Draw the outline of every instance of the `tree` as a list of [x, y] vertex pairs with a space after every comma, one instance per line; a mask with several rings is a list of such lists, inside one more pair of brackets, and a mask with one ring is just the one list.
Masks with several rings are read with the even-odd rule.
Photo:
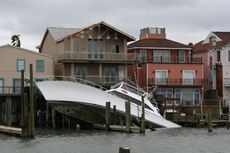
[[20, 47], [21, 47], [20, 38], [19, 40], [20, 35], [13, 35], [11, 38], [12, 42], [11, 42], [13, 46]]

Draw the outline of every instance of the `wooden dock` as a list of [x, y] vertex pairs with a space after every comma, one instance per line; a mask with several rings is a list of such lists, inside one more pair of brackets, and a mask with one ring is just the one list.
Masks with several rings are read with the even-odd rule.
[[11, 127], [7, 126], [0, 125], [0, 133], [5, 133], [11, 135], [17, 135], [21, 136], [22, 134], [22, 129], [20, 128]]

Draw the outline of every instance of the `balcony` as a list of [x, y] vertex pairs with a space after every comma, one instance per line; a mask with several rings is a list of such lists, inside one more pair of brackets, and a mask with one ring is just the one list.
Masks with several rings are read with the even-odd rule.
[[116, 76], [106, 76], [90, 75], [84, 75], [86, 76], [80, 75], [75, 75], [74, 77], [85, 80], [92, 82], [99, 85], [106, 86], [110, 86], [115, 84], [121, 81], [124, 81], [125, 79], [124, 77]]
[[138, 61], [139, 60], [141, 62], [155, 63], [170, 64], [202, 64], [202, 58], [180, 58], [176, 56], [177, 57], [165, 57], [159, 56], [161, 57], [147, 57], [149, 58], [143, 57], [139, 57]]
[[230, 78], [224, 78], [223, 85], [224, 83], [224, 87], [230, 87]]
[[105, 63], [103, 62], [112, 63], [130, 63], [135, 62], [137, 61], [137, 57], [135, 53], [94, 53], [82, 52], [78, 52], [68, 51], [70, 52], [59, 53], [57, 58], [59, 62], [71, 62], [75, 61], [82, 62], [92, 62]]
[[17, 95], [21, 94], [21, 87], [16, 86], [18, 87], [6, 86], [0, 86], [0, 95]]
[[148, 80], [148, 84], [150, 85], [165, 86], [182, 86], [186, 87], [189, 86], [187, 87], [203, 86], [204, 84], [204, 79], [175, 79], [159, 78], [161, 79], [153, 78], [149, 78]]

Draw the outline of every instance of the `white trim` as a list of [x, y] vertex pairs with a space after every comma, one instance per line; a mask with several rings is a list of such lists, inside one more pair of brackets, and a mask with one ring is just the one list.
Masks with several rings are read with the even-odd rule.
[[193, 50], [190, 48], [174, 48], [160, 47], [130, 47], [132, 48], [128, 48], [128, 50], [137, 49], [159, 49], [157, 50], [161, 49], [168, 50], [175, 49], [188, 50]]

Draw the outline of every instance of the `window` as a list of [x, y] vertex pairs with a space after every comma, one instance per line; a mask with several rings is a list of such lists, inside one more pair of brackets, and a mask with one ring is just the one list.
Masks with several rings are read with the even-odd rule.
[[195, 79], [194, 81], [195, 77], [195, 70], [184, 70], [183, 73], [183, 84], [187, 84], [191, 85], [195, 83]]
[[107, 83], [116, 83], [116, 72], [115, 68], [110, 67], [106, 67], [105, 69], [104, 67], [104, 77], [105, 75], [104, 82]]
[[228, 60], [230, 63], [230, 49], [228, 52]]
[[199, 104], [200, 102], [200, 90], [198, 89], [177, 89], [175, 90], [176, 96], [176, 97], [178, 100], [179, 98], [182, 103], [182, 104], [186, 105], [185, 104], [195, 105], [193, 104]]
[[112, 53], [119, 53], [119, 45], [112, 45]]
[[153, 62], [159, 62], [166, 63], [170, 62], [170, 51], [166, 50], [162, 50], [160, 51], [154, 50], [153, 53]]
[[124, 80], [125, 76], [125, 69], [124, 65], [119, 65], [118, 69], [120, 69], [118, 71], [119, 81]]
[[87, 67], [83, 66], [76, 66], [75, 69], [75, 74], [77, 78], [81, 78], [86, 79], [87, 75], [86, 77], [87, 73]]
[[155, 78], [156, 76], [156, 84], [166, 84], [167, 83], [168, 75], [168, 70], [156, 70], [155, 76], [156, 74]]
[[44, 60], [36, 60], [36, 72], [44, 72], [44, 67], [45, 65]]
[[4, 79], [2, 78], [0, 78], [0, 94], [4, 94]]
[[21, 79], [13, 79], [13, 83], [12, 81], [13, 85], [13, 93], [18, 94], [19, 94], [21, 90], [20, 91], [21, 85]]
[[101, 58], [99, 59], [103, 58], [103, 54], [105, 46], [103, 40], [104, 39], [98, 39], [100, 40], [96, 39], [88, 39], [87, 45], [88, 57], [88, 58], [92, 58], [96, 59]]
[[173, 98], [173, 90], [170, 88], [158, 88], [160, 89], [156, 89], [158, 90], [156, 91], [158, 95], [161, 95], [165, 97], [166, 98], [168, 98], [168, 100], [166, 100], [166, 101], [168, 105], [172, 105], [172, 101], [169, 99]]
[[79, 52], [80, 50], [80, 42], [78, 40], [74, 40], [74, 48], [73, 46], [74, 51], [75, 51]]
[[22, 70], [25, 70], [25, 59], [17, 59], [17, 70], [18, 72]]
[[147, 61], [146, 56], [147, 58], [146, 54], [146, 50], [140, 50], [139, 53], [139, 58], [141, 62], [146, 62]]
[[178, 59], [179, 57], [179, 63], [184, 63], [185, 61], [185, 51], [183, 50], [179, 50], [179, 54]]
[[220, 62], [221, 60], [221, 56], [220, 51], [217, 51], [217, 62]]

